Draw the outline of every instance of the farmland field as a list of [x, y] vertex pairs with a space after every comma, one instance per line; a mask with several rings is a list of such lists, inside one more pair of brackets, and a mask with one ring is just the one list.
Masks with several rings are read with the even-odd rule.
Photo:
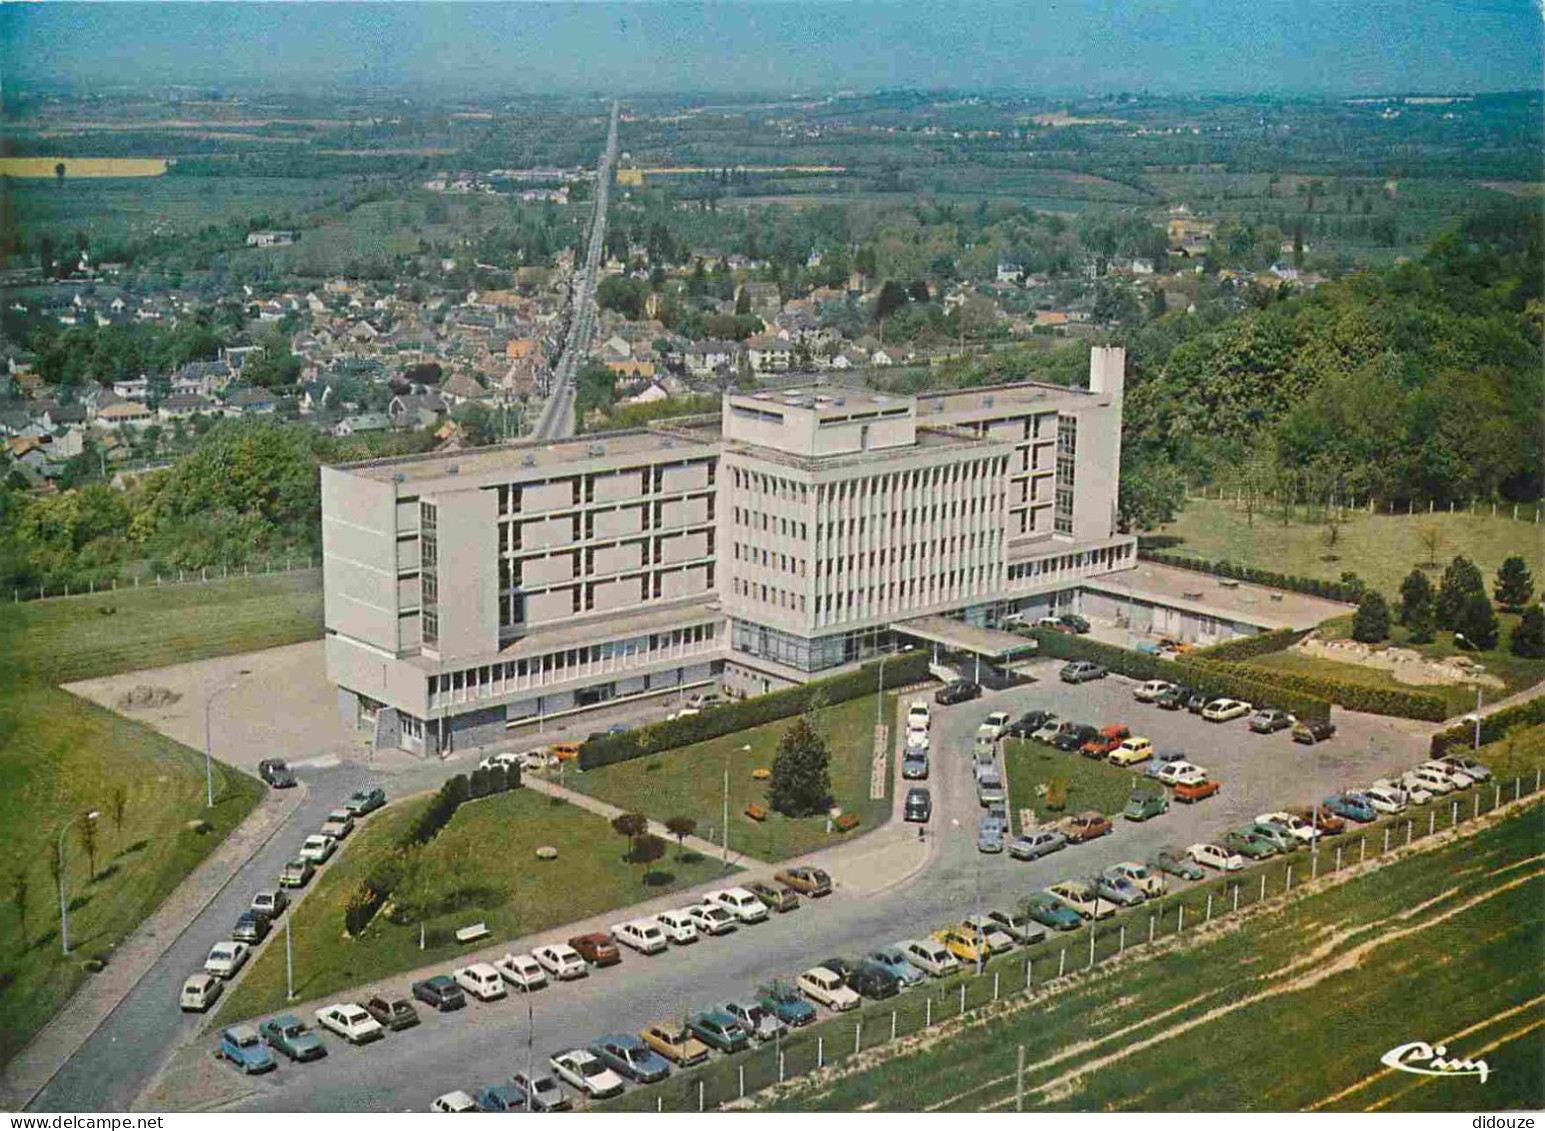
[[66, 178], [130, 178], [159, 177], [167, 171], [167, 161], [161, 158], [116, 158], [64, 157], [0, 157], [0, 175], [22, 178], [56, 178], [56, 165], [64, 163]]

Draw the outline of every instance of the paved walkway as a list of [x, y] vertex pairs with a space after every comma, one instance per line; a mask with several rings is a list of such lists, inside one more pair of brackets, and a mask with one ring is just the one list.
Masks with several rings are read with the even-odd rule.
[[[1539, 697], [1545, 694], [1545, 680], [1530, 687], [1491, 703], [1484, 703], [1479, 713], [1483, 718], [1504, 709], [1509, 708]], [[1441, 728], [1446, 728], [1462, 722], [1465, 716], [1461, 715], [1445, 721]]]
[[303, 784], [294, 790], [270, 791], [264, 802], [170, 894], [157, 910], [118, 947], [107, 969], [87, 980], [58, 1013], [0, 1075], [0, 1110], [22, 1110], [78, 1051], [151, 968], [250, 859], [283, 827], [288, 818], [304, 802], [307, 792]]

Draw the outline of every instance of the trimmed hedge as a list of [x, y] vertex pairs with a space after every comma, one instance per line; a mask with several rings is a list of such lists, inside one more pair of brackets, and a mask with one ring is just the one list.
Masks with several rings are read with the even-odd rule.
[[1280, 629], [1244, 637], [1238, 637], [1188, 653], [1191, 658], [1222, 662], [1236, 662], [1285, 650], [1305, 638], [1313, 629], [1296, 630], [1292, 629]]
[[[1515, 727], [1536, 725], [1545, 722], [1545, 695], [1482, 717], [1480, 730], [1482, 743], [1488, 743], [1502, 739]], [[1473, 744], [1475, 727], [1471, 724], [1461, 723], [1432, 735], [1430, 750], [1432, 758], [1438, 758], [1457, 747], [1468, 748]]]
[[[803, 713], [814, 704], [837, 704], [873, 692], [877, 685], [878, 661], [848, 673], [713, 708], [698, 715], [663, 721], [622, 733], [595, 735], [580, 745], [578, 759], [580, 769], [587, 770], [696, 743]], [[928, 680], [929, 652], [917, 649], [886, 658], [883, 675], [885, 689]]]
[[1358, 602], [1366, 590], [1365, 584], [1353, 574], [1349, 580], [1334, 581], [1283, 574], [1222, 560], [1213, 561], [1140, 547], [1138, 557], [1158, 563], [1222, 577], [1354, 604]]
[[1424, 692], [1385, 688], [1303, 673], [1253, 667], [1245, 663], [1213, 663], [1245, 679], [1267, 679], [1288, 689], [1323, 698], [1348, 710], [1428, 721], [1441, 721], [1447, 717], [1447, 705], [1442, 697]]

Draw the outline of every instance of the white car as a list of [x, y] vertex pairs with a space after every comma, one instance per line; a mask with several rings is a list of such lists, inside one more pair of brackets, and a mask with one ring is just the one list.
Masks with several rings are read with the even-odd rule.
[[700, 933], [710, 935], [726, 934], [737, 930], [737, 921], [734, 915], [716, 904], [703, 903], [690, 907], [685, 911]]
[[1014, 939], [1004, 931], [999, 925], [984, 914], [973, 914], [965, 919], [962, 924], [964, 928], [976, 933], [986, 945], [990, 952], [994, 954], [1010, 951], [1014, 945]]
[[321, 833], [337, 841], [344, 840], [353, 829], [355, 824], [354, 816], [347, 810], [341, 808], [331, 811], [321, 828]]
[[797, 987], [807, 997], [837, 1012], [858, 1008], [861, 999], [857, 993], [846, 985], [837, 973], [824, 967], [814, 967], [799, 975], [796, 980]]
[[341, 1037], [351, 1044], [361, 1044], [381, 1038], [386, 1030], [358, 1003], [345, 1002], [332, 1004], [314, 1011], [319, 1025]]
[[1475, 778], [1445, 762], [1437, 761], [1429, 761], [1421, 764], [1418, 770], [1427, 770], [1444, 777], [1450, 781], [1456, 789], [1462, 790], [1468, 788], [1475, 783]]
[[905, 749], [909, 751], [920, 751], [927, 754], [930, 746], [930, 739], [928, 730], [909, 730], [906, 735], [905, 744]]
[[1490, 768], [1468, 756], [1460, 755], [1447, 755], [1436, 760], [1466, 775], [1476, 782], [1485, 782], [1491, 780], [1493, 774]]
[[1185, 854], [1196, 864], [1223, 871], [1238, 871], [1244, 868], [1244, 860], [1240, 855], [1232, 852], [1220, 845], [1209, 843], [1201, 843], [1190, 846]]
[[479, 1111], [476, 1101], [467, 1092], [460, 1090], [456, 1090], [437, 1097], [432, 1103], [430, 1109], [432, 1113], [474, 1113]]
[[1395, 814], [1405, 811], [1408, 806], [1404, 791], [1397, 791], [1386, 787], [1375, 785], [1361, 791], [1362, 795], [1377, 812], [1385, 814]]
[[943, 977], [959, 969], [959, 960], [942, 944], [931, 938], [902, 940], [897, 945], [907, 962], [934, 977]]
[[310, 835], [306, 838], [298, 853], [299, 858], [317, 864], [325, 863], [329, 859], [336, 849], [336, 841], [333, 837], [319, 833]]
[[491, 963], [479, 962], [454, 970], [453, 977], [456, 983], [467, 993], [481, 1001], [492, 1001], [501, 999], [507, 996], [506, 986], [500, 973]]
[[1161, 874], [1144, 864], [1129, 861], [1116, 864], [1105, 870], [1108, 875], [1118, 876], [1127, 880], [1139, 889], [1147, 898], [1157, 898], [1167, 892], [1167, 882]]
[[979, 736], [990, 731], [992, 740], [996, 741], [1001, 738], [1012, 721], [1011, 715], [1004, 711], [995, 711], [988, 714], [977, 732]]
[[493, 963], [494, 968], [505, 981], [527, 993], [545, 987], [548, 983], [547, 976], [541, 965], [532, 955], [526, 954], [507, 953]]
[[1140, 702], [1152, 702], [1173, 686], [1168, 680], [1148, 680], [1134, 688], [1133, 694], [1135, 699]]
[[643, 918], [614, 925], [611, 929], [611, 934], [616, 941], [642, 954], [654, 954], [668, 949], [669, 942], [659, 922], [650, 918]]
[[1259, 824], [1272, 824], [1280, 827], [1305, 844], [1312, 844], [1319, 836], [1312, 823], [1290, 813], [1281, 811], [1256, 815], [1255, 822]]
[[1372, 785], [1377, 788], [1386, 788], [1398, 791], [1403, 794], [1408, 804], [1424, 805], [1432, 801], [1434, 795], [1430, 790], [1407, 783], [1404, 775], [1399, 777], [1385, 778], [1374, 781]]
[[182, 1011], [202, 1012], [207, 1011], [220, 996], [223, 990], [223, 982], [209, 973], [200, 973], [190, 976], [184, 983], [179, 994], [179, 1004]]
[[1201, 714], [1204, 720], [1216, 722], [1227, 721], [1247, 715], [1253, 710], [1253, 705], [1246, 701], [1224, 698], [1220, 698], [1207, 703]]
[[1113, 917], [1117, 909], [1116, 905], [1098, 896], [1093, 885], [1079, 881], [1065, 881], [1050, 886], [1043, 891], [1074, 911], [1083, 919], [1099, 919]]
[[769, 913], [768, 906], [746, 888], [734, 887], [708, 893], [704, 898], [704, 903], [716, 905], [731, 913], [739, 921], [745, 923], [755, 923], [767, 920]]
[[695, 943], [698, 938], [698, 931], [688, 909], [678, 909], [659, 913], [655, 918], [667, 938], [673, 943], [680, 945]]
[[1164, 764], [1155, 774], [1155, 779], [1162, 784], [1172, 786], [1184, 783], [1196, 784], [1206, 780], [1206, 772], [1202, 767], [1184, 760], [1178, 760]]
[[1057, 733], [1063, 720], [1053, 713], [1044, 723], [1031, 734], [1032, 739], [1046, 743], [1050, 743]]
[[577, 1048], [555, 1054], [549, 1058], [549, 1063], [556, 1075], [591, 1098], [599, 1099], [621, 1094], [624, 1089], [624, 1083], [620, 1076], [609, 1068], [597, 1057], [587, 1050]]
[[478, 764], [479, 769], [488, 770], [497, 767], [508, 768], [521, 765], [523, 759], [525, 755], [512, 752], [503, 752], [483, 758]]
[[226, 941], [215, 944], [211, 949], [204, 964], [204, 969], [207, 974], [224, 979], [230, 979], [241, 969], [250, 955], [250, 947], [245, 943], [234, 941]]
[[925, 733], [929, 730], [931, 722], [931, 708], [925, 700], [914, 700], [909, 704], [907, 716], [907, 730], [912, 731], [920, 731]]
[[559, 980], [570, 980], [586, 977], [588, 973], [588, 966], [576, 950], [564, 943], [555, 943], [536, 948], [533, 952], [533, 956], [548, 973]]
[[1414, 788], [1422, 789], [1435, 796], [1442, 796], [1452, 793], [1458, 788], [1452, 780], [1445, 775], [1431, 770], [1424, 766], [1408, 772], [1402, 776], [1402, 784], [1409, 789]]

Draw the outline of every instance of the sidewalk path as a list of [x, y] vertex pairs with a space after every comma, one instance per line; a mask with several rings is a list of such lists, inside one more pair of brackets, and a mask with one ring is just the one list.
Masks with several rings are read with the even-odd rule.
[[[1493, 702], [1483, 704], [1479, 714], [1483, 717], [1545, 695], [1545, 680], [1523, 690]], [[1446, 728], [1463, 722], [1464, 714], [1445, 721], [1440, 728]]]
[[58, 1013], [0, 1075], [0, 1110], [22, 1111], [81, 1048], [152, 967], [241, 869], [283, 826], [308, 795], [304, 784], [292, 790], [270, 791], [263, 803], [163, 901], [161, 905], [118, 947], [105, 971], [88, 979]]

